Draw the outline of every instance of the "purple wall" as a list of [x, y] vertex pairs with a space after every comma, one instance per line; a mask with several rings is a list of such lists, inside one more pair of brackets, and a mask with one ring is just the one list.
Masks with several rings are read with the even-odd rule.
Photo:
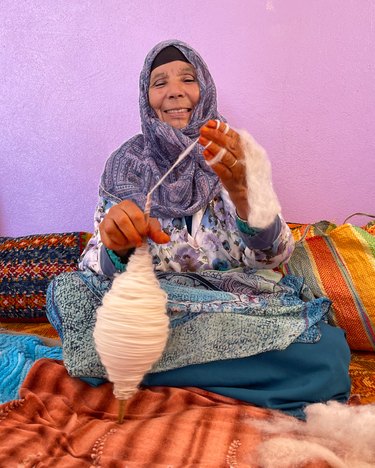
[[[312, 222], [324, 219], [340, 222], [349, 214], [356, 211], [375, 212], [374, 194], [375, 118], [375, 0], [236, 0], [232, 2], [213, 0], [153, 0], [149, 2], [130, 0], [82, 0], [74, 2], [63, 0], [3, 0], [0, 5], [0, 111], [1, 133], [0, 172], [0, 235], [18, 235], [56, 231], [91, 230], [99, 177], [108, 155], [126, 139], [139, 131], [138, 102], [138, 78], [145, 54], [158, 41], [169, 38], [179, 38], [191, 44], [203, 55], [217, 83], [220, 109], [233, 127], [248, 129], [267, 150], [273, 165], [274, 181], [287, 221]], [[356, 218], [353, 223], [366, 221]]]

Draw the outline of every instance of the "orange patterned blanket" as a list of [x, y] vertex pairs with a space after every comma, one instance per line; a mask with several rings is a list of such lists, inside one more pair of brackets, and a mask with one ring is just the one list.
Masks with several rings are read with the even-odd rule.
[[45, 468], [49, 467], [66, 468], [96, 467], [127, 468], [197, 467], [212, 468], [230, 467], [265, 468], [281, 467], [374, 466], [375, 454], [373, 435], [375, 428], [375, 404], [352, 407], [338, 403], [309, 405], [307, 423], [271, 410], [266, 410], [195, 388], [152, 387], [139, 390], [127, 403], [125, 421], [121, 426], [117, 422], [118, 405], [112, 394], [112, 385], [108, 383], [95, 388], [69, 376], [61, 361], [42, 359], [34, 364], [22, 386], [19, 399], [0, 406], [0, 467]]
[[[234, 466], [240, 461], [244, 462], [260, 441], [261, 433], [249, 423], [249, 419], [262, 420], [274, 412], [240, 403], [234, 400], [197, 389], [182, 389], [163, 387], [156, 387], [140, 390], [127, 404], [125, 420], [121, 426], [117, 422], [117, 403], [112, 394], [111, 383], [94, 388], [77, 379], [70, 378], [61, 362], [43, 359], [33, 366], [21, 389], [21, 398], [0, 407], [0, 467], [20, 466], [25, 467], [62, 467], [77, 468], [98, 466], [107, 467], [188, 467], [199, 466], [216, 468]], [[281, 414], [282, 418], [293, 419]]]

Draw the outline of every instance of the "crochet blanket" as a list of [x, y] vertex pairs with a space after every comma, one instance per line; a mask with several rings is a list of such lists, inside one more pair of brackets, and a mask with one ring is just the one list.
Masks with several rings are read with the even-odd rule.
[[23, 335], [5, 334], [0, 333], [0, 403], [2, 403], [18, 398], [18, 390], [25, 377], [32, 366], [37, 360], [43, 358], [62, 359], [62, 350], [60, 346], [51, 347], [45, 346], [42, 340], [36, 337]]
[[[159, 372], [195, 364], [249, 356], [272, 350], [283, 350], [294, 342], [317, 342], [320, 337], [318, 322], [324, 318], [330, 306], [330, 301], [325, 298], [314, 299], [310, 292], [304, 286], [302, 279], [292, 276], [285, 277], [279, 281], [279, 277], [249, 270], [234, 270], [223, 272], [210, 270], [202, 273], [157, 273], [161, 286], [168, 293], [168, 314], [170, 318], [170, 333], [164, 353], [150, 372]], [[77, 377], [106, 378], [106, 373], [96, 352], [93, 337], [97, 309], [104, 294], [111, 285], [110, 279], [86, 271], [65, 274], [59, 277], [51, 284], [47, 299], [49, 303], [48, 312], [49, 319], [58, 331], [63, 343], [64, 362], [70, 374]]]

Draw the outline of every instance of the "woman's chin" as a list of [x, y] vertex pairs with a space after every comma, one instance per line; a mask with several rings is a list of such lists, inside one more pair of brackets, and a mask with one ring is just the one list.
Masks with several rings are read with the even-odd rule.
[[190, 116], [189, 116], [185, 118], [172, 118], [165, 122], [167, 123], [171, 126], [178, 129], [181, 129], [187, 126], [190, 120]]

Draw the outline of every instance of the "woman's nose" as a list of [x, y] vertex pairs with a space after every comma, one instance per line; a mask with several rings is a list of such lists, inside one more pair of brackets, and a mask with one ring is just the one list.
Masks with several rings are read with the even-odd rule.
[[185, 93], [182, 85], [178, 84], [171, 84], [168, 91], [168, 97], [170, 98], [174, 98], [183, 97]]

